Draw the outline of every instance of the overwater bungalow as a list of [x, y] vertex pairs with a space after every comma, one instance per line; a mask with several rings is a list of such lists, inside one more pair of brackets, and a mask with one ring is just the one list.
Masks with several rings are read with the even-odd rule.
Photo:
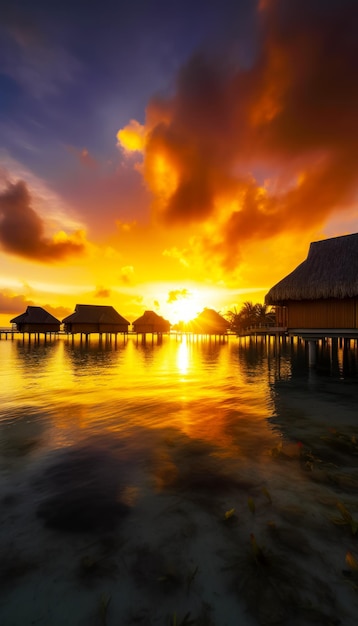
[[170, 331], [170, 322], [161, 316], [150, 310], [146, 310], [144, 314], [132, 323], [133, 331], [139, 334], [156, 334], [161, 335], [162, 333], [166, 333]]
[[115, 334], [122, 333], [127, 334], [130, 322], [120, 315], [112, 306], [106, 305], [93, 305], [77, 304], [75, 308], [75, 312], [63, 319], [64, 329], [66, 333], [71, 334], [81, 333], [87, 335], [94, 333], [99, 334]]
[[15, 324], [17, 331], [21, 333], [38, 334], [56, 333], [59, 332], [61, 322], [46, 310], [41, 307], [35, 306], [28, 306], [25, 312], [18, 316], [10, 320], [10, 324]]
[[230, 326], [229, 321], [222, 316], [213, 309], [205, 308], [201, 313], [188, 324], [188, 328], [191, 332], [199, 334], [218, 335], [222, 335], [226, 334]]
[[271, 288], [265, 298], [265, 303], [276, 307], [276, 317], [277, 325], [286, 329], [289, 334], [306, 338], [335, 337], [358, 337], [358, 233], [337, 237], [311, 243], [307, 258], [292, 272]]

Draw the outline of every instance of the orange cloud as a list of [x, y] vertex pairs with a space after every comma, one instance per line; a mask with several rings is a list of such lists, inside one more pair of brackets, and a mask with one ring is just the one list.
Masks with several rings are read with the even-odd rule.
[[69, 146], [68, 149], [74, 155], [81, 165], [90, 170], [94, 170], [98, 168], [99, 164], [93, 156], [89, 152], [87, 148], [83, 148], [81, 151], [77, 149], [72, 146]]
[[111, 290], [103, 287], [98, 287], [94, 295], [94, 297], [99, 298], [109, 298], [111, 295]]
[[134, 275], [134, 267], [130, 265], [126, 266], [123, 266], [121, 269], [120, 278], [122, 283], [128, 285], [131, 283]]
[[[210, 257], [214, 251], [227, 269], [240, 262], [240, 245], [253, 239], [264, 240], [294, 231], [320, 230], [329, 218], [354, 201], [357, 188], [358, 83], [356, 79], [356, 60], [358, 56], [358, 39], [356, 35], [356, 4], [351, 0], [333, 0], [327, 5], [317, 0], [266, 0], [261, 2], [257, 13], [261, 42], [255, 59], [249, 67], [230, 62], [225, 64], [203, 54], [194, 56], [179, 72], [175, 94], [168, 98], [153, 98], [148, 106], [145, 129], [131, 121], [130, 129], [140, 134], [134, 144], [143, 152], [143, 175], [154, 197], [153, 212], [168, 225], [205, 225], [195, 244]], [[120, 130], [118, 137], [122, 141], [125, 136]]]
[[167, 303], [172, 303], [177, 301], [180, 299], [187, 298], [191, 296], [191, 294], [189, 290], [185, 288], [183, 289], [173, 290], [169, 291], [168, 296]]
[[42, 307], [50, 313], [55, 317], [60, 320], [61, 320], [72, 313], [74, 311], [71, 309], [66, 307], [60, 306], [55, 307], [50, 304], [46, 304]]
[[0, 314], [8, 314], [10, 315], [23, 312], [27, 307], [34, 305], [34, 301], [28, 300], [24, 295], [15, 295], [11, 294], [7, 289], [0, 293]]
[[20, 180], [15, 183], [8, 182], [7, 186], [4, 191], [0, 193], [0, 244], [3, 250], [14, 255], [41, 262], [47, 262], [63, 260], [74, 255], [82, 254], [85, 249], [82, 231], [77, 231], [70, 236], [62, 231], [56, 233], [52, 239], [45, 236], [45, 225], [41, 218], [31, 206], [31, 197], [25, 182]]
[[188, 249], [179, 250], [175, 245], [174, 247], [173, 247], [169, 249], [165, 249], [163, 252], [163, 256], [176, 259], [180, 262], [179, 263], [185, 267], [189, 267], [190, 264], [188, 260], [189, 253]]
[[125, 128], [118, 131], [117, 136], [118, 144], [123, 147], [127, 151], [132, 152], [138, 151], [142, 152], [144, 148], [145, 142], [145, 137], [146, 131], [144, 126], [140, 124], [135, 120], [131, 120], [129, 124]]

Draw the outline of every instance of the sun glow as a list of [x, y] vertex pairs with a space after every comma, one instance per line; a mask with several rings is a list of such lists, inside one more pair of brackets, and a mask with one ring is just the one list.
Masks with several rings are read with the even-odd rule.
[[179, 298], [170, 304], [170, 318], [173, 323], [183, 322], [185, 323], [190, 321], [196, 317], [200, 313], [204, 307], [200, 302], [198, 297], [189, 293], [187, 296]]

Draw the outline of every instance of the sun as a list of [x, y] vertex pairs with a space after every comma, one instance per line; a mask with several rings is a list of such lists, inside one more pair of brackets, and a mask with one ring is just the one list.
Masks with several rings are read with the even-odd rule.
[[187, 323], [196, 317], [201, 311], [203, 307], [200, 303], [198, 298], [193, 295], [187, 295], [189, 296], [179, 298], [171, 303], [169, 309], [170, 307], [170, 321], [174, 324], [181, 322]]

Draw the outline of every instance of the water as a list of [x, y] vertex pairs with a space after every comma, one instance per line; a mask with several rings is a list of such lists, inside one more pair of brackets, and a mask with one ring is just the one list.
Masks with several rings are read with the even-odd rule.
[[328, 346], [320, 351], [317, 371], [308, 371], [304, 345], [286, 343], [278, 355], [273, 343], [245, 341], [232, 337], [224, 341], [170, 337], [143, 343], [133, 336], [110, 343], [92, 337], [89, 344], [63, 337], [48, 342], [0, 341], [1, 370], [0, 375], [0, 622], [2, 626], [84, 624], [195, 624], [223, 626], [267, 624], [330, 624], [355, 625], [358, 607], [358, 469], [356, 348], [339, 349], [332, 364]]

